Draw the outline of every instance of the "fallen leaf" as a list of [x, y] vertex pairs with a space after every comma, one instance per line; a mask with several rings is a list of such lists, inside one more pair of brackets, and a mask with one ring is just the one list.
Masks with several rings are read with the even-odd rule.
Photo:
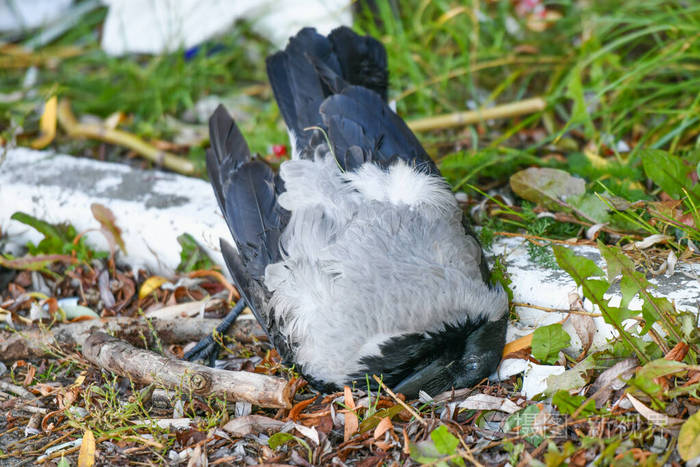
[[46, 101], [42, 115], [40, 119], [40, 136], [31, 142], [31, 147], [35, 149], [42, 149], [52, 142], [56, 135], [57, 115], [57, 96], [53, 96]]
[[78, 467], [92, 467], [95, 463], [95, 453], [96, 449], [94, 436], [91, 430], [87, 429], [83, 434], [82, 442], [80, 448], [78, 460]]
[[359, 421], [357, 415], [354, 411], [355, 405], [352, 395], [351, 389], [346, 385], [344, 388], [344, 403], [348, 410], [344, 413], [344, 440], [346, 441], [350, 439], [354, 433], [356, 433], [359, 427]]
[[0, 265], [8, 269], [33, 270], [42, 270], [49, 264], [56, 262], [62, 262], [74, 264], [79, 263], [78, 259], [66, 255], [53, 254], [49, 255], [38, 255], [34, 256], [28, 255], [19, 258], [9, 259], [0, 255]]
[[142, 299], [146, 297], [156, 290], [162, 285], [169, 281], [165, 278], [160, 276], [151, 276], [143, 283], [139, 291], [139, 299]]
[[601, 373], [591, 386], [591, 390], [597, 407], [602, 407], [609, 398], [612, 392], [623, 388], [626, 383], [625, 381], [629, 379], [634, 375], [634, 371], [639, 364], [637, 358], [627, 358], [617, 363]]
[[629, 251], [635, 249], [645, 249], [655, 245], [659, 243], [665, 243], [672, 239], [672, 237], [665, 235], [659, 234], [655, 234], [644, 238], [643, 240], [637, 241], [623, 246], [623, 250]]
[[585, 194], [585, 180], [572, 176], [563, 170], [548, 168], [540, 168], [532, 167], [516, 173], [510, 177], [510, 186], [515, 193], [522, 198], [553, 210], [561, 209], [561, 204], [567, 197]]
[[309, 399], [302, 401], [298, 403], [291, 409], [289, 414], [287, 418], [289, 420], [296, 421], [303, 410], [314, 402], [319, 396], [316, 396]]
[[260, 415], [249, 415], [247, 416], [235, 418], [231, 420], [223, 426], [223, 430], [236, 437], [243, 437], [249, 434], [257, 434], [262, 432], [275, 431], [279, 431], [284, 426], [284, 422]]
[[495, 410], [511, 414], [521, 409], [509, 399], [497, 397], [485, 394], [477, 394], [467, 398], [458, 405], [458, 408], [474, 410]]
[[393, 425], [389, 417], [385, 417], [381, 419], [381, 420], [374, 430], [373, 437], [376, 439], [380, 439], [384, 434], [384, 433], [393, 428]]
[[655, 425], [664, 427], [665, 426], [677, 425], [684, 422], [685, 420], [667, 416], [668, 415], [654, 411], [630, 394], [627, 394], [626, 396], [640, 415], [641, 415], [650, 422]]
[[320, 443], [318, 433], [315, 427], [307, 427], [303, 425], [294, 423], [294, 428], [301, 434], [305, 437], [312, 441], [317, 447]]
[[678, 342], [664, 357], [663, 359], [676, 361], [681, 362], [686, 355], [689, 349], [689, 346], [683, 342]]
[[679, 433], [677, 449], [683, 460], [688, 461], [699, 456], [700, 456], [700, 412], [696, 412], [685, 421], [682, 426]]
[[115, 217], [112, 211], [105, 206], [98, 203], [91, 203], [91, 210], [94, 218], [100, 223], [102, 231], [103, 231], [111, 242], [117, 244], [124, 254], [128, 254], [127, 253], [123, 239], [121, 235], [121, 229], [117, 226]]

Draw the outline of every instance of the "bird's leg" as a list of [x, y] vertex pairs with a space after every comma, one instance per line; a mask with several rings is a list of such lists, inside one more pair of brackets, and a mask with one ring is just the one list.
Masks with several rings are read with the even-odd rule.
[[246, 305], [245, 301], [241, 298], [216, 328], [214, 332], [198, 342], [195, 346], [184, 355], [184, 359], [191, 361], [203, 360], [208, 359], [208, 365], [213, 368], [217, 356], [221, 346], [214, 340], [214, 333], [221, 334], [225, 334], [245, 307]]

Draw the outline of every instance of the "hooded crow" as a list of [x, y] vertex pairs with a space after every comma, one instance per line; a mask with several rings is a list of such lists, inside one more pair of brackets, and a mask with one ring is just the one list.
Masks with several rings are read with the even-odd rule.
[[245, 140], [227, 112], [220, 106], [210, 119], [211, 148], [207, 151], [207, 168], [218, 201], [237, 248], [221, 240], [221, 251], [242, 298], [232, 318], [246, 302], [285, 362], [293, 365], [317, 390], [332, 391], [372, 374], [381, 375], [386, 385], [413, 398], [421, 389], [433, 395], [449, 389], [472, 386], [494, 371], [499, 362], [505, 339], [507, 298], [502, 286], [492, 283], [483, 252], [445, 179], [407, 125], [386, 103], [388, 77], [386, 51], [378, 41], [341, 26], [326, 37], [307, 27], [291, 38], [286, 49], [267, 58], [267, 72], [277, 102], [290, 134], [292, 158], [282, 163], [277, 174], [263, 161], [253, 159]]

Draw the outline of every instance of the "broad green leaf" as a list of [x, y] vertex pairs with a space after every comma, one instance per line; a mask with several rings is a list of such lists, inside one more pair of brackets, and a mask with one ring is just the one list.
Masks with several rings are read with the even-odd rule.
[[459, 439], [449, 432], [449, 431], [445, 425], [442, 425], [431, 432], [430, 436], [433, 441], [438, 452], [445, 455], [450, 455], [454, 454], [456, 449], [459, 444]]
[[592, 276], [604, 276], [603, 270], [597, 266], [595, 262], [587, 258], [581, 256], [577, 256], [571, 249], [558, 245], [553, 245], [552, 249], [557, 260], [558, 265], [573, 278], [577, 285], [581, 285], [584, 280]]
[[45, 269], [47, 265], [56, 262], [63, 262], [69, 264], [77, 263], [78, 262], [75, 258], [65, 255], [52, 254], [54, 255], [43, 255], [33, 256], [29, 255], [18, 258], [7, 258], [0, 255], [0, 265], [8, 269], [29, 270], [36, 271]]
[[665, 151], [657, 149], [645, 149], [640, 152], [644, 170], [647, 176], [665, 192], [675, 199], [681, 199], [684, 195], [682, 189], [690, 187], [690, 180], [685, 176], [690, 172], [691, 168], [686, 166], [680, 158], [672, 155]]
[[283, 432], [279, 432], [272, 435], [268, 440], [268, 445], [271, 449], [275, 450], [279, 447], [291, 441], [299, 439], [293, 435], [289, 433]]
[[581, 388], [587, 384], [589, 379], [587, 373], [596, 366], [593, 357], [588, 357], [570, 369], [561, 374], [557, 374], [547, 377], [547, 387], [546, 394], [552, 394], [558, 391], [562, 390], [566, 391], [577, 390]]
[[604, 201], [594, 194], [585, 193], [579, 196], [572, 197], [567, 200], [568, 204], [587, 216], [589, 218], [594, 220], [599, 223], [610, 223], [611, 218], [608, 207]]
[[279, 447], [291, 441], [295, 441], [305, 448], [308, 454], [309, 459], [310, 461], [313, 453], [308, 443], [304, 440], [300, 438], [289, 433], [284, 432], [280, 432], [271, 436], [268, 440], [268, 445], [271, 449], [275, 450]]
[[533, 426], [537, 416], [541, 410], [535, 403], [513, 414], [505, 420], [503, 431], [507, 435], [516, 434], [520, 436], [525, 436], [525, 440], [535, 446], [539, 446], [544, 439], [542, 436], [535, 434], [536, 430]]
[[[552, 398], [552, 403], [561, 413], [570, 415], [577, 411], [587, 398], [585, 396], [575, 395], [570, 395], [568, 391], [561, 390], [556, 392]], [[584, 417], [596, 413], [595, 406], [595, 402], [592, 398], [586, 404], [584, 408], [580, 410], [579, 414]]]
[[657, 359], [650, 362], [641, 367], [637, 372], [636, 376], [644, 378], [652, 379], [667, 375], [674, 374], [686, 371], [690, 369], [698, 369], [699, 367], [695, 366], [691, 366], [684, 363], [672, 360], [668, 360], [661, 358], [662, 359]]
[[585, 191], [585, 180], [572, 176], [563, 170], [548, 168], [540, 168], [532, 167], [513, 174], [510, 178], [510, 185], [513, 191], [522, 198], [553, 210], [562, 210], [561, 202], [571, 197], [582, 195]]
[[[409, 447], [411, 459], [422, 464], [435, 463], [443, 456], [437, 450], [433, 441], [431, 440], [426, 440], [416, 443], [410, 443]], [[440, 465], [448, 466], [445, 461], [435, 464]]]
[[678, 438], [678, 451], [683, 460], [687, 461], [696, 457], [700, 456], [700, 412], [697, 412], [689, 417], [681, 427]]
[[561, 323], [556, 323], [551, 325], [537, 328], [533, 334], [532, 345], [532, 355], [543, 363], [553, 363], [557, 360], [559, 351], [570, 344], [570, 337], [563, 329]]
[[33, 228], [42, 234], [46, 237], [55, 237], [64, 241], [68, 240], [62, 232], [54, 225], [36, 218], [28, 214], [19, 211], [12, 214], [11, 219], [16, 220]]
[[620, 286], [622, 294], [621, 308], [626, 308], [634, 297], [642, 287], [647, 288], [651, 285], [643, 274], [635, 269], [634, 265], [631, 259], [618, 248], [614, 246], [607, 246], [598, 240], [598, 247], [607, 264], [608, 272], [608, 279], [611, 283], [617, 275], [621, 275]]

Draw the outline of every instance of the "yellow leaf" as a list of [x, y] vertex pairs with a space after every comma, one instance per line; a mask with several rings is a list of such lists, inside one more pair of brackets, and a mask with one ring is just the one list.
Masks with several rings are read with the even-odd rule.
[[139, 291], [139, 299], [143, 299], [156, 290], [163, 284], [168, 280], [160, 276], [151, 276], [144, 282]]
[[697, 412], [689, 417], [682, 426], [679, 433], [677, 449], [683, 460], [687, 461], [696, 457], [700, 456], [700, 412]]
[[96, 449], [95, 444], [95, 439], [93, 434], [91, 430], [87, 429], [84, 433], [77, 463], [78, 467], [90, 467], [94, 466], [95, 462], [95, 453]]
[[40, 121], [40, 128], [41, 132], [40, 136], [31, 143], [31, 147], [37, 149], [41, 149], [47, 146], [54, 139], [56, 134], [57, 114], [57, 96], [53, 96], [44, 104], [44, 109]]

